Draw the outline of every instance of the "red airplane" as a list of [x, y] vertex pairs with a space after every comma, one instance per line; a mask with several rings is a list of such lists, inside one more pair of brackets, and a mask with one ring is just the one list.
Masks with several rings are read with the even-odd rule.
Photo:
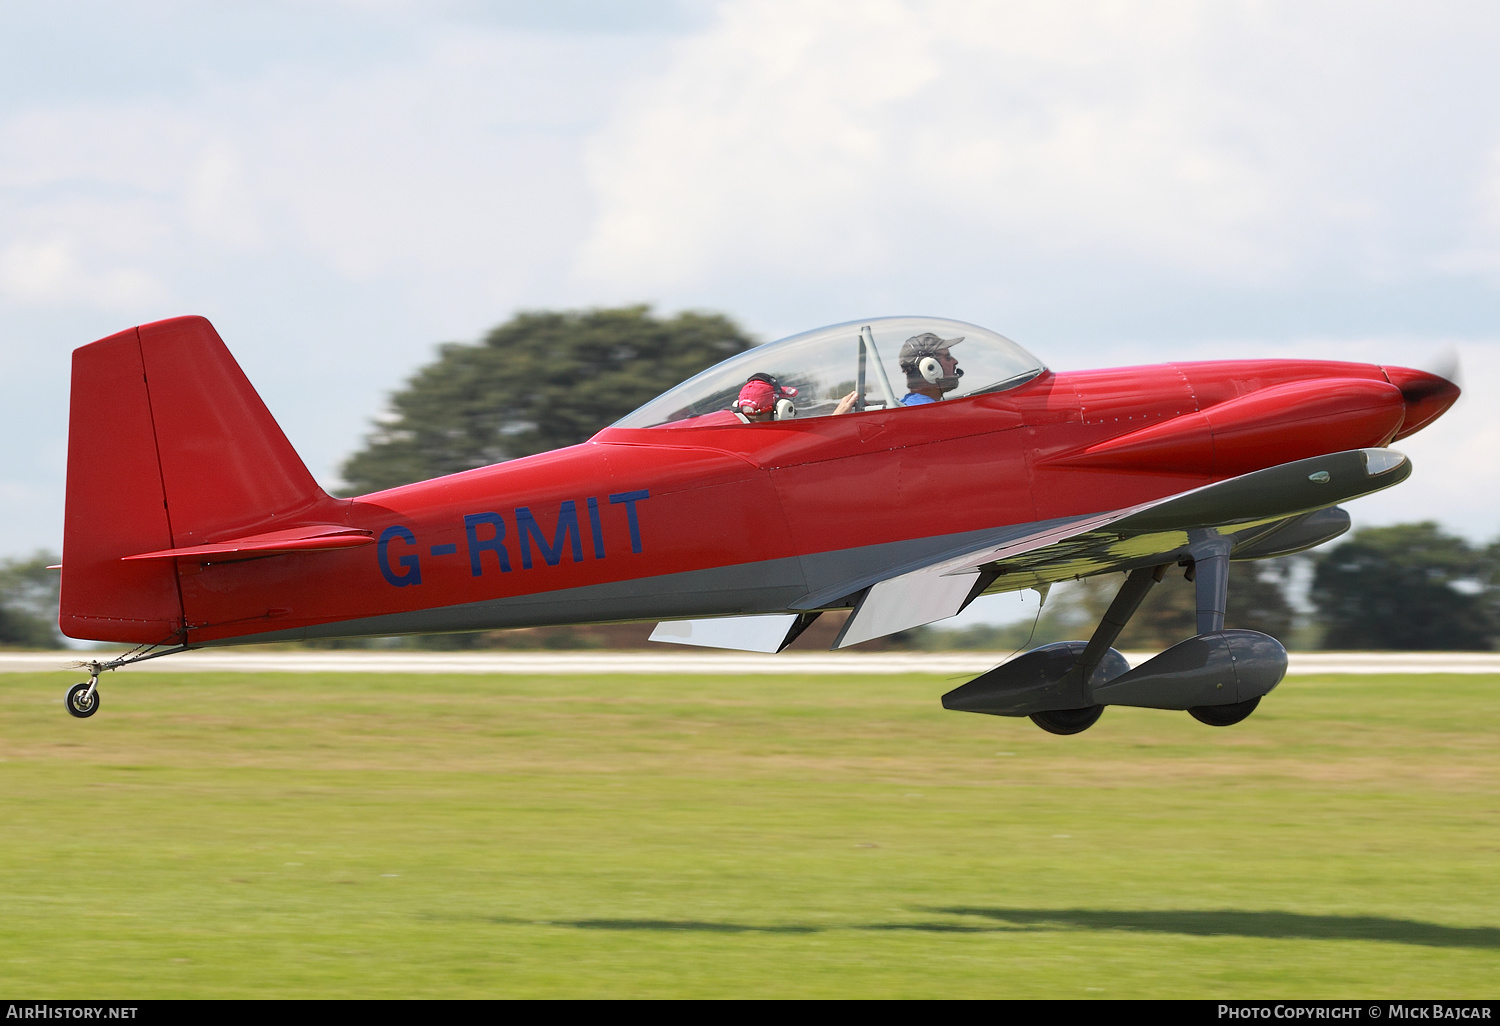
[[[1126, 581], [1092, 638], [1034, 649], [944, 696], [947, 708], [1030, 718], [1056, 734], [1086, 730], [1109, 703], [1184, 710], [1210, 725], [1237, 723], [1282, 679], [1286, 650], [1264, 633], [1224, 629], [1228, 562], [1300, 552], [1345, 532], [1350, 518], [1337, 504], [1405, 480], [1411, 464], [1387, 445], [1430, 424], [1460, 393], [1444, 377], [1406, 368], [1305, 360], [1225, 360], [1055, 374], [1011, 340], [974, 325], [936, 318], [899, 317], [831, 326], [750, 349], [678, 385], [581, 445], [349, 499], [332, 498], [318, 486], [208, 321], [188, 316], [135, 327], [74, 351], [60, 626], [68, 637], [139, 645], [124, 657], [90, 662], [91, 679], [68, 690], [67, 711], [84, 718], [99, 709], [99, 672], [173, 652], [227, 644], [656, 619], [655, 641], [778, 652], [825, 610], [851, 610], [836, 649], [955, 615], [978, 596], [1123, 570]], [[1111, 645], [1153, 584], [1178, 565], [1196, 582], [1198, 633], [1133, 670]]]

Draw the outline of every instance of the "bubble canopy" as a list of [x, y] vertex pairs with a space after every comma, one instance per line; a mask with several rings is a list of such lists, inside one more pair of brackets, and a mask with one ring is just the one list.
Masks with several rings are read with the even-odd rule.
[[[1013, 388], [1032, 379], [1045, 369], [1039, 360], [1006, 337], [972, 324], [941, 318], [905, 316], [850, 322], [821, 328], [755, 347], [707, 369], [637, 409], [613, 426], [623, 428], [645, 428], [671, 424], [678, 427], [709, 414], [722, 414], [710, 422], [739, 423], [739, 418], [726, 415], [750, 375], [768, 374], [782, 386], [798, 390], [790, 400], [797, 418], [833, 415], [844, 397], [857, 393], [849, 413], [901, 407], [921, 387], [948, 400]], [[927, 365], [935, 382], [902, 368], [904, 348], [908, 368], [916, 368], [922, 356], [940, 357]]]

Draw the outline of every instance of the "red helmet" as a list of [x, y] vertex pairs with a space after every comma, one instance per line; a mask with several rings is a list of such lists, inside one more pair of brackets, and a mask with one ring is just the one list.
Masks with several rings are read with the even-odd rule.
[[782, 386], [770, 375], [758, 373], [748, 379], [731, 408], [746, 415], [757, 415], [776, 410], [778, 401], [795, 397], [798, 393], [798, 389], [788, 386]]

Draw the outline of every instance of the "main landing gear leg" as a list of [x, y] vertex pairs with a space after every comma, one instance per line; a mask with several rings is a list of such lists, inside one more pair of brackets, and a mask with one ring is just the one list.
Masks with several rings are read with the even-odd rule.
[[[1229, 561], [1232, 544], [1229, 538], [1215, 537], [1199, 543], [1194, 549], [1189, 578], [1196, 585], [1197, 631], [1199, 635], [1223, 631], [1227, 608]], [[1211, 726], [1229, 726], [1241, 722], [1255, 710], [1260, 701], [1258, 696], [1243, 702], [1219, 706], [1207, 706], [1188, 708], [1189, 714], [1198, 721]]]
[[1187, 577], [1195, 586], [1197, 629], [1199, 635], [1223, 631], [1227, 606], [1229, 559], [1232, 546], [1231, 538], [1214, 536], [1192, 545]]
[[[1088, 693], [1088, 683], [1107, 652], [1154, 585], [1162, 580], [1168, 565], [1138, 568], [1130, 573], [1075, 664], [1068, 674], [1077, 678], [1084, 693]], [[1051, 734], [1069, 735], [1079, 733], [1093, 725], [1104, 711], [1101, 704], [1077, 709], [1055, 710], [1032, 714], [1031, 718], [1035, 724]]]

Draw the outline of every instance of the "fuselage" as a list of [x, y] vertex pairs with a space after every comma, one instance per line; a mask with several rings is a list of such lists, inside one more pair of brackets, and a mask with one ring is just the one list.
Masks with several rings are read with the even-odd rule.
[[932, 404], [755, 424], [606, 429], [582, 445], [346, 500], [325, 499], [278, 522], [280, 527], [335, 523], [368, 533], [373, 542], [345, 549], [222, 561], [178, 558], [177, 573], [189, 644], [744, 614], [804, 608], [810, 597], [847, 605], [837, 587], [984, 531], [1122, 508], [1292, 460], [1391, 442], [1424, 426], [1451, 404], [1458, 390], [1441, 378], [1401, 368], [1314, 361], [1226, 361], [1042, 374], [1017, 388]]

